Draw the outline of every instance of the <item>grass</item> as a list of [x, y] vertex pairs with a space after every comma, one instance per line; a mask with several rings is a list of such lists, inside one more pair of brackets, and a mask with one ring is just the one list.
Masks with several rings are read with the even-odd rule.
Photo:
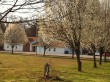
[[[90, 59], [84, 59], [82, 60], [83, 66], [82, 70], [84, 71], [82, 72], [78, 72], [77, 69], [77, 64], [75, 59], [72, 59], [68, 57], [49, 56], [47, 56], [45, 57], [32, 55], [18, 54], [12, 54], [14, 55], [7, 53], [0, 53], [0, 82], [110, 82], [110, 64], [109, 62], [105, 63], [102, 64], [104, 65], [98, 65], [98, 68], [93, 68], [93, 61]], [[59, 77], [64, 80], [62, 81], [42, 80], [41, 78], [43, 75], [44, 66], [46, 62], [50, 63], [51, 67], [51, 71], [50, 75], [53, 76], [59, 76]]]

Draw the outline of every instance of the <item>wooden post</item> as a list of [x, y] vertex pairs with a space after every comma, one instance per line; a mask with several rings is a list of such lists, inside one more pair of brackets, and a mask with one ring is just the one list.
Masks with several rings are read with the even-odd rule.
[[46, 62], [44, 69], [44, 78], [48, 78], [49, 76], [50, 69], [50, 65], [47, 63]]

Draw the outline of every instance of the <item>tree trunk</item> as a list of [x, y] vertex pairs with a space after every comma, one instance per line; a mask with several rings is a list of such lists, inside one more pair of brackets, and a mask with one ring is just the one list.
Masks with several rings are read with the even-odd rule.
[[99, 50], [100, 52], [100, 58], [99, 65], [102, 65], [102, 56], [104, 52], [104, 48], [102, 47], [101, 46]]
[[94, 68], [98, 68], [97, 67], [96, 61], [95, 50], [93, 54], [94, 64]]
[[102, 65], [102, 54], [100, 54], [100, 58], [99, 65]]
[[46, 48], [44, 46], [44, 55], [42, 56], [45, 56]]
[[72, 50], [72, 59], [74, 59], [74, 50]]
[[93, 51], [93, 56], [94, 62], [93, 67], [96, 68], [97, 68], [96, 59], [95, 52], [96, 52], [94, 44], [91, 44], [91, 47]]
[[82, 69], [82, 64], [80, 60], [80, 49], [76, 49], [75, 51], [76, 53], [78, 66], [78, 71], [82, 71], [82, 70], [81, 67]]
[[14, 45], [13, 47], [12, 45], [12, 55], [13, 53]]
[[105, 64], [107, 61], [106, 57], [107, 59], [107, 52], [105, 52], [104, 59]]
[[81, 72], [82, 70], [82, 64], [80, 60], [80, 41], [79, 41], [75, 43], [75, 48], [76, 46], [75, 50], [77, 58], [78, 67], [78, 71]]

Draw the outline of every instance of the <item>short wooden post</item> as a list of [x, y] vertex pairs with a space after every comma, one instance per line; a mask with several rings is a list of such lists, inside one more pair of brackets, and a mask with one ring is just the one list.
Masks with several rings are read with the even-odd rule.
[[46, 62], [44, 69], [44, 76], [45, 78], [49, 77], [50, 65], [47, 63]]

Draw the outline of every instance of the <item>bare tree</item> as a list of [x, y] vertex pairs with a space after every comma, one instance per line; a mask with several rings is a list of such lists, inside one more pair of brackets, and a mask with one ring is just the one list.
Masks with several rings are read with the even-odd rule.
[[53, 36], [47, 31], [49, 30], [48, 27], [49, 26], [48, 23], [46, 23], [42, 21], [43, 22], [41, 22], [37, 25], [39, 25], [39, 36], [38, 37], [39, 43], [43, 48], [44, 46], [44, 55], [45, 57], [45, 53], [48, 48], [53, 47], [54, 47], [54, 43], [53, 42], [54, 40]]
[[15, 45], [24, 44], [28, 41], [27, 38], [27, 37], [23, 28], [21, 24], [9, 24], [9, 25], [6, 30], [4, 36], [5, 43], [9, 44], [10, 46], [11, 44], [12, 50], [12, 55], [13, 53], [13, 49]]
[[[87, 16], [89, 20], [87, 22], [89, 23], [86, 23], [88, 26], [87, 30], [88, 28], [88, 37], [90, 38], [87, 38], [91, 40], [90, 41], [91, 48], [93, 52], [94, 64], [94, 68], [96, 68], [97, 67], [96, 62], [95, 52], [98, 50], [99, 45], [97, 44], [99, 44], [99, 40], [100, 36], [99, 35], [103, 33], [101, 33], [103, 30], [102, 23], [102, 19], [101, 15], [102, 17], [101, 12], [102, 14], [101, 9], [101, 5], [99, 1], [100, 0], [91, 0], [88, 4], [87, 10], [86, 13], [87, 11]], [[101, 58], [101, 55], [100, 56]]]
[[[104, 30], [103, 35], [104, 33], [104, 39], [103, 44], [104, 42], [103, 51], [105, 52], [104, 59], [105, 63], [106, 61], [106, 55], [109, 50], [110, 40], [109, 42], [110, 37], [108, 36], [110, 36], [110, 32], [109, 28], [110, 20], [109, 22], [110, 18], [110, 6], [109, 2], [110, 2], [109, 0], [103, 1], [105, 0], [102, 0], [102, 5], [103, 17], [102, 15], [103, 19], [103, 26]], [[101, 58], [100, 63], [101, 65], [102, 60]]]
[[[68, 43], [68, 46], [69, 44], [73, 52], [74, 51], [75, 51], [77, 58], [78, 67], [78, 71], [81, 71], [82, 65], [80, 58], [80, 51], [81, 43], [80, 43], [82, 35], [81, 37], [81, 35], [83, 27], [83, 21], [84, 23], [83, 19], [85, 11], [86, 5], [86, 0], [70, 0], [62, 1], [64, 0], [58, 1], [57, 0], [52, 2], [51, 0], [50, 0], [50, 4], [55, 3], [53, 4], [57, 4], [53, 7], [53, 5], [50, 9], [50, 12], [54, 15], [52, 16], [59, 19], [55, 19], [54, 22], [53, 31], [50, 32], [54, 32], [52, 33], [56, 35], [55, 36], [58, 40], [65, 41], [63, 42]], [[51, 22], [50, 24], [52, 24]]]

